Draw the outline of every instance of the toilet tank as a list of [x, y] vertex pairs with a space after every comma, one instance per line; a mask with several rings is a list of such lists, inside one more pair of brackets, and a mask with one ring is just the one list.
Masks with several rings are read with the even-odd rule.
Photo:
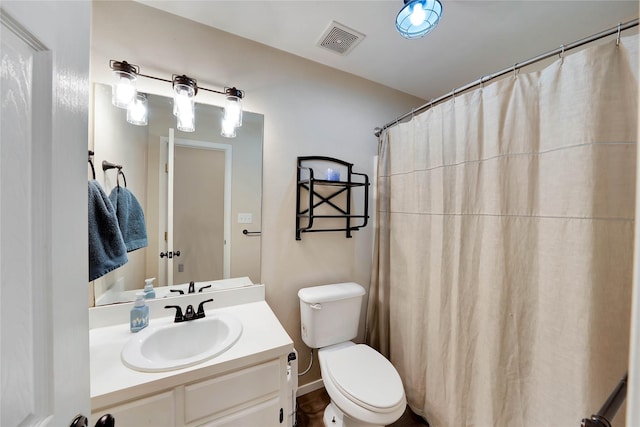
[[364, 288], [357, 283], [349, 282], [304, 288], [299, 290], [298, 295], [300, 300], [301, 320], [301, 331], [302, 339], [309, 348], [320, 348], [330, 345], [348, 341], [356, 337], [358, 329], [362, 299], [365, 292]]

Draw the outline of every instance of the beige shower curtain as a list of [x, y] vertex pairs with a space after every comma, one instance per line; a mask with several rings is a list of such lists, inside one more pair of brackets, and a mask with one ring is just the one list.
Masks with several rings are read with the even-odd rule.
[[[410, 406], [436, 427], [539, 427], [578, 427], [582, 418], [595, 413], [627, 369], [632, 268], [637, 120], [637, 36], [601, 43], [559, 59], [540, 71], [516, 74], [446, 101], [383, 133], [379, 142], [378, 192], [374, 263], [367, 321], [367, 341], [387, 355], [401, 374]], [[624, 425], [624, 416], [616, 417], [616, 425]]]

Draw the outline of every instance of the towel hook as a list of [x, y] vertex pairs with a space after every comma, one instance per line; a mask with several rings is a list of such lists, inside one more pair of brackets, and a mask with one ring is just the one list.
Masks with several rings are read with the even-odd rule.
[[120, 174], [123, 178], [124, 184], [125, 189], [127, 186], [126, 177], [120, 168], [119, 170], [118, 168], [117, 178], [116, 176], [117, 186], [120, 187], [119, 180], [119, 178]]
[[93, 180], [97, 179], [96, 178], [95, 170], [92, 157], [93, 157], [94, 153], [93, 151], [89, 150], [88, 151], [88, 162], [91, 167], [92, 175]]
[[126, 189], [127, 185], [126, 182], [126, 178], [122, 170], [122, 165], [112, 163], [105, 160], [103, 160], [102, 164], [102, 168], [105, 172], [108, 170], [112, 169], [116, 169], [118, 170], [116, 178], [117, 186], [120, 187], [119, 180], [119, 176], [122, 175], [124, 180], [124, 185]]

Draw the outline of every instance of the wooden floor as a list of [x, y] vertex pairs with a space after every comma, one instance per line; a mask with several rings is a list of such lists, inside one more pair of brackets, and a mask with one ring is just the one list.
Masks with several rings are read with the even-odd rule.
[[[324, 388], [311, 392], [297, 398], [298, 407], [297, 412], [297, 427], [323, 427], [323, 422], [322, 418], [325, 407], [329, 404], [330, 399]], [[420, 417], [415, 414], [407, 407], [407, 409], [401, 418], [389, 427], [421, 427], [430, 425]]]

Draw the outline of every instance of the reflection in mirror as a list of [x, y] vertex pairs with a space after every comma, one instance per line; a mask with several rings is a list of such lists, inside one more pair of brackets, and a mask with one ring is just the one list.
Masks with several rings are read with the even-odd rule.
[[[106, 85], [94, 84], [94, 128], [93, 140], [94, 164], [99, 166], [103, 160], [122, 165], [128, 188], [144, 208], [149, 247], [128, 253], [128, 263], [94, 281], [95, 306], [134, 300], [136, 292], [141, 291], [147, 278], [153, 278], [157, 297], [174, 295], [169, 290], [187, 288], [192, 281], [201, 287], [212, 283], [211, 290], [260, 282], [260, 235], [243, 234], [243, 230], [260, 231], [261, 215], [263, 115], [244, 111], [243, 124], [234, 139], [222, 137], [220, 128], [222, 108], [196, 103], [196, 131], [188, 133], [177, 131], [171, 98], [148, 94], [148, 126], [137, 126], [126, 122], [126, 110], [111, 105], [111, 87]], [[103, 171], [98, 166], [95, 176], [108, 195], [116, 184], [116, 172]]]

